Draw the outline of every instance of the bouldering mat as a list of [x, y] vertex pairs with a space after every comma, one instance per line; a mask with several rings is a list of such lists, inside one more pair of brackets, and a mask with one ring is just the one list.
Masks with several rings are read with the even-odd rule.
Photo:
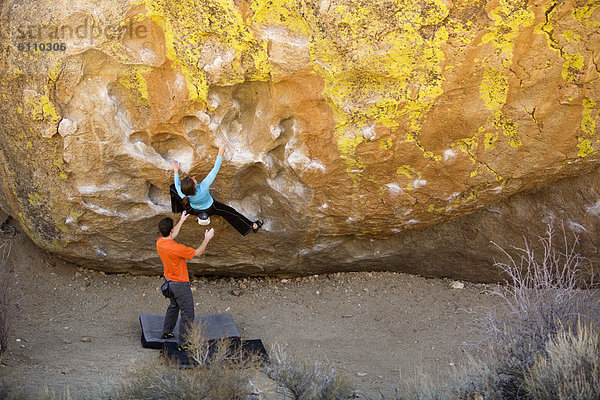
[[[239, 338], [231, 338], [228, 343], [229, 347], [226, 357], [232, 357], [231, 360], [236, 360], [239, 355], [236, 351], [241, 351], [241, 357], [245, 359], [253, 355], [256, 356], [258, 361], [262, 364], [269, 362], [269, 358], [265, 348], [261, 340], [257, 339], [243, 340]], [[170, 341], [164, 343], [161, 354], [170, 359], [176, 362], [179, 368], [189, 368], [197, 365], [197, 362], [184, 350], [179, 347], [177, 343]], [[219, 344], [219, 340], [210, 340], [209, 345], [208, 360], [216, 350]], [[231, 356], [236, 355], [235, 358]]]
[[[162, 349], [164, 342], [171, 342], [177, 344], [179, 341], [179, 326], [181, 318], [179, 318], [173, 332], [176, 337], [169, 339], [161, 339], [164, 319], [164, 315], [141, 314], [139, 318], [142, 330], [141, 340], [142, 346], [147, 348]], [[240, 333], [230, 314], [223, 313], [221, 314], [216, 314], [196, 317], [194, 322], [202, 326], [208, 339], [233, 338], [240, 338]]]

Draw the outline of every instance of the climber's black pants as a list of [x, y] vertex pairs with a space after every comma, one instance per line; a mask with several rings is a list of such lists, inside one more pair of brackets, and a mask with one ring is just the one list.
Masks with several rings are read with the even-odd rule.
[[197, 215], [202, 211], [206, 212], [209, 216], [216, 215], [222, 216], [224, 218], [242, 235], [247, 235], [252, 229], [253, 222], [252, 222], [233, 208], [227, 205], [214, 200], [213, 204], [208, 209], [202, 210], [198, 210], [191, 208], [186, 211], [190, 214]]

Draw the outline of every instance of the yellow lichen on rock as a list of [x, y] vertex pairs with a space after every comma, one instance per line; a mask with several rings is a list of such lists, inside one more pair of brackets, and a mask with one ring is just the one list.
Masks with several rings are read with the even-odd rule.
[[596, 103], [591, 99], [585, 98], [583, 101], [583, 106], [581, 127], [583, 132], [588, 135], [592, 136], [597, 135], [595, 118], [592, 114], [592, 110], [596, 107]]
[[[553, 0], [545, 9], [546, 17], [546, 21], [537, 25], [534, 32], [546, 35], [548, 44], [551, 49], [557, 51], [564, 60], [563, 65], [563, 69], [561, 75], [566, 82], [573, 83], [579, 79], [584, 67], [584, 60], [582, 55], [578, 53], [571, 53], [565, 50], [566, 44], [572, 43], [576, 43], [580, 40], [581, 35], [571, 29], [567, 29], [558, 36], [555, 24], [553, 20], [558, 14], [559, 1]], [[589, 21], [592, 13], [598, 6], [592, 6], [589, 1], [587, 4], [576, 6], [571, 14], [576, 20], [584, 22], [589, 26]]]
[[[528, 6], [524, 6], [523, 2], [512, 0], [500, 0], [498, 6], [490, 12], [495, 25], [482, 38], [482, 44], [490, 43], [497, 49], [495, 56], [499, 60], [503, 70], [496, 66], [490, 65], [485, 71], [480, 87], [480, 91], [485, 107], [493, 113], [488, 120], [489, 128], [502, 131], [503, 135], [508, 138], [509, 145], [513, 147], [520, 147], [522, 143], [518, 135], [518, 125], [503, 113], [502, 108], [506, 104], [509, 87], [509, 82], [507, 74], [512, 65], [514, 53], [514, 41], [523, 29], [533, 26], [535, 16]], [[484, 138], [485, 148], [492, 148], [499, 136], [482, 127], [486, 133]], [[492, 60], [486, 59], [484, 64], [490, 64]]]
[[581, 37], [580, 35], [575, 33], [571, 30], [567, 30], [560, 34], [562, 35], [566, 40], [568, 43], [580, 41]]
[[494, 26], [482, 38], [482, 43], [485, 44], [491, 42], [498, 51], [498, 55], [503, 59], [503, 66], [510, 67], [513, 58], [514, 40], [519, 34], [522, 29], [532, 26], [535, 19], [534, 15], [522, 1], [516, 0], [500, 0], [498, 5], [491, 13], [491, 17], [494, 22]]
[[39, 193], [29, 194], [29, 203], [33, 206], [39, 206], [41, 202], [43, 199], [43, 197], [38, 194]]
[[585, 136], [579, 138], [578, 149], [579, 147], [578, 157], [587, 157], [597, 152], [594, 145], [598, 142], [598, 138], [600, 134], [596, 129], [596, 117], [597, 119], [599, 114], [596, 110], [596, 116], [592, 115], [597, 103], [591, 99], [585, 98], [583, 101], [583, 107], [582, 114], [581, 129], [585, 135]]
[[[487, 150], [495, 150], [500, 131], [507, 139], [507, 143], [512, 147], [517, 148], [523, 144], [518, 134], [518, 124], [506, 115], [504, 109], [507, 102], [510, 87], [509, 76], [513, 62], [515, 45], [519, 36], [524, 30], [534, 25], [535, 15], [528, 5], [516, 0], [500, 0], [488, 14], [493, 24], [481, 38], [479, 46], [491, 45], [494, 50], [493, 54], [489, 54], [482, 58], [478, 57], [473, 60], [482, 66], [483, 72], [479, 88], [479, 93], [484, 106], [490, 113], [484, 125], [479, 126], [473, 136], [457, 140], [452, 144], [463, 151], [475, 165], [475, 169], [469, 174], [472, 179], [485, 171], [491, 172], [498, 182], [504, 179], [497, 170], [482, 160], [482, 154]], [[483, 140], [483, 146], [476, 152], [477, 146]]]
[[577, 53], [573, 54], [564, 53], [562, 57], [566, 60], [563, 64], [563, 70], [561, 74], [564, 80], [571, 83], [576, 81], [578, 73], [583, 69], [584, 65], [583, 55]]
[[24, 105], [29, 114], [34, 120], [47, 122], [51, 124], [55, 124], [59, 122], [60, 118], [53, 103], [49, 98], [47, 94], [41, 94], [35, 91], [29, 90], [24, 93]]
[[282, 26], [297, 34], [308, 36], [311, 34], [311, 28], [308, 23], [303, 14], [307, 12], [305, 3], [292, 0], [252, 0], [251, 8], [254, 13], [252, 17], [252, 24], [258, 26], [273, 26]]
[[[266, 41], [256, 37], [246, 24], [241, 14], [232, 1], [224, 0], [185, 0], [178, 2], [170, 2], [163, 0], [142, 0], [138, 3], [145, 5], [147, 11], [146, 16], [162, 27], [165, 33], [166, 55], [173, 63], [173, 67], [180, 68], [186, 79], [190, 100], [206, 102], [210, 84], [230, 85], [242, 82], [246, 79], [255, 80], [268, 80], [270, 72]], [[218, 74], [208, 74], [209, 66], [199, 65], [197, 61], [212, 55], [215, 61]]]
[[578, 6], [574, 9], [572, 13], [575, 18], [580, 21], [585, 23], [587, 27], [594, 26], [600, 26], [600, 21], [592, 19], [592, 14], [600, 7], [600, 3], [596, 0], [587, 0], [586, 2]]
[[133, 65], [127, 65], [123, 68], [121, 79], [119, 79], [119, 83], [128, 89], [130, 89], [130, 93], [132, 93], [133, 100], [138, 104], [142, 106], [149, 106], [148, 89], [148, 84], [143, 74], [150, 72], [152, 70], [150, 67]]
[[480, 88], [481, 96], [487, 109], [494, 112], [499, 111], [506, 102], [508, 91], [508, 78], [501, 70], [490, 68], [485, 71]]
[[[425, 2], [415, 1], [399, 1], [384, 5], [393, 8], [393, 13], [377, 2], [358, 1], [351, 5], [340, 4], [331, 7], [326, 15], [312, 21], [311, 58], [325, 81], [324, 95], [334, 108], [343, 114], [343, 123], [337, 125], [338, 145], [342, 156], [348, 163], [348, 171], [357, 171], [356, 147], [364, 140], [348, 140], [353, 136], [359, 136], [365, 127], [380, 124], [389, 128], [398, 127], [398, 119], [406, 115], [410, 122], [409, 130], [401, 133], [414, 142], [427, 158], [440, 158], [421, 146], [418, 140], [421, 123], [434, 101], [443, 91], [442, 65], [445, 57], [440, 45], [448, 41], [448, 29], [440, 25], [448, 16], [448, 9], [443, 2], [430, 0]], [[323, 34], [319, 26], [330, 28], [327, 34]]]

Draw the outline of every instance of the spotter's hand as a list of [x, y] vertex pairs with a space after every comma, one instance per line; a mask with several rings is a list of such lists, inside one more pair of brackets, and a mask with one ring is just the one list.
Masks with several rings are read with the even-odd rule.
[[211, 240], [214, 236], [214, 230], [212, 227], [210, 230], [206, 230], [205, 233], [205, 240]]

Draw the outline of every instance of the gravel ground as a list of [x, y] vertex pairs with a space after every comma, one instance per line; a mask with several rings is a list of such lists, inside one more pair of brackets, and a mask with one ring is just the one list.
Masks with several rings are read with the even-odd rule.
[[[499, 301], [486, 293], [486, 285], [459, 283], [449, 280], [424, 278], [405, 274], [373, 272], [335, 274], [288, 279], [273, 278], [221, 279], [193, 279], [197, 315], [227, 312], [231, 314], [244, 338], [261, 338], [268, 349], [271, 344], [287, 344], [289, 350], [300, 357], [334, 363], [366, 394], [377, 397], [378, 390], [386, 393], [404, 377], [422, 371], [437, 379], [442, 379], [467, 362], [464, 355], [467, 344], [481, 339], [473, 329], [475, 320], [488, 307], [494, 306]], [[138, 315], [144, 313], [163, 314], [168, 304], [158, 290], [162, 279], [156, 276], [108, 275], [68, 263], [38, 248], [23, 233], [11, 239], [6, 234], [0, 240], [11, 244], [9, 264], [14, 271], [16, 287], [22, 295], [18, 315], [13, 319], [9, 350], [1, 359], [0, 373], [23, 398], [38, 399], [46, 388], [62, 395], [68, 388], [73, 399], [89, 396], [105, 384], [126, 377], [132, 365], [141, 360], [159, 358], [158, 351], [141, 348]]]

